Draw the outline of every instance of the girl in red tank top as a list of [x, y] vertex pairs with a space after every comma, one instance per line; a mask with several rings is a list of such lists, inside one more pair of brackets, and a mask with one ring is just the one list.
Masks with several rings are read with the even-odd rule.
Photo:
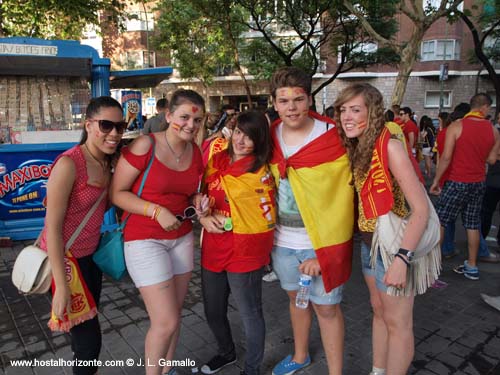
[[[81, 143], [62, 154], [53, 165], [47, 185], [47, 209], [41, 247], [47, 250], [52, 270], [53, 280], [52, 314], [60, 321], [68, 321], [66, 312], [70, 312], [72, 301], [82, 296], [72, 292], [68, 283], [65, 256], [65, 246], [70, 237], [111, 181], [111, 161], [127, 124], [123, 121], [122, 106], [111, 97], [99, 97], [91, 100], [86, 110], [84, 126]], [[102, 282], [102, 273], [91, 258], [100, 238], [100, 229], [108, 199], [103, 199], [71, 247], [71, 251], [78, 267], [82, 284], [90, 293], [94, 302], [98, 307]], [[75, 359], [90, 361], [98, 359], [101, 346], [101, 333], [96, 311], [81, 318], [84, 322], [71, 322], [70, 329], [73, 354]], [[96, 374], [97, 366], [73, 367], [73, 374]], [[88, 297], [88, 304], [93, 305]]]
[[[128, 272], [143, 297], [151, 322], [145, 341], [145, 359], [150, 365], [145, 368], [146, 374], [176, 373], [174, 368], [160, 366], [164, 357], [167, 363], [173, 359], [179, 332], [181, 310], [193, 267], [193, 240], [191, 218], [201, 213], [202, 199], [197, 192], [203, 168], [201, 154], [193, 140], [203, 121], [204, 113], [204, 99], [193, 90], [178, 90], [172, 95], [166, 115], [169, 126], [165, 131], [139, 137], [123, 152], [117, 165], [111, 188], [112, 202], [123, 209], [126, 216], [130, 215], [125, 228], [125, 255]], [[146, 169], [152, 157], [153, 159], [141, 196], [137, 195]]]

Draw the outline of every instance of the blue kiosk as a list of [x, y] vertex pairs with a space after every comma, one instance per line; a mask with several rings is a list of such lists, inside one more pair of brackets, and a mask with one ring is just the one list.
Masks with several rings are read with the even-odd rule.
[[[120, 88], [127, 87], [133, 88], [154, 86], [173, 72], [170, 67], [123, 72], [110, 73], [110, 59], [100, 57], [95, 49], [75, 41], [47, 40], [15, 37], [11, 38], [0, 38], [0, 238], [19, 240], [36, 238], [43, 226], [45, 189], [51, 166], [55, 158], [62, 152], [73, 146], [79, 140], [81, 124], [87, 103], [90, 98], [110, 94], [110, 87]], [[116, 226], [115, 214], [112, 210], [106, 214], [103, 230]], [[116, 77], [116, 86], [112, 83]]]

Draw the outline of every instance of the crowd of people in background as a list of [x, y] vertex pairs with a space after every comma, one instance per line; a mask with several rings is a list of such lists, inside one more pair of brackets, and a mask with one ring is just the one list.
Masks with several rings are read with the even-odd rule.
[[[129, 274], [142, 297], [151, 323], [145, 339], [146, 375], [177, 374], [175, 367], [160, 366], [161, 359], [173, 360], [179, 335], [182, 308], [193, 269], [194, 238], [193, 222], [198, 220], [202, 230], [201, 243], [202, 292], [205, 316], [218, 345], [214, 357], [201, 366], [202, 374], [212, 374], [236, 362], [236, 352], [227, 313], [229, 293], [233, 295], [244, 327], [246, 352], [242, 375], [259, 375], [265, 352], [265, 321], [262, 308], [262, 280], [278, 280], [287, 294], [293, 337], [291, 352], [274, 366], [272, 375], [288, 375], [310, 365], [309, 339], [313, 316], [317, 317], [329, 374], [342, 374], [345, 335], [342, 309], [343, 287], [351, 275], [352, 250], [361, 257], [362, 272], [369, 290], [372, 309], [372, 375], [406, 375], [414, 354], [413, 316], [414, 298], [437, 281], [441, 259], [455, 256], [453, 233], [459, 213], [467, 233], [468, 258], [453, 270], [470, 280], [479, 280], [478, 261], [500, 262], [499, 255], [489, 251], [486, 241], [500, 197], [500, 142], [498, 132], [500, 114], [495, 127], [489, 119], [492, 99], [484, 93], [474, 95], [469, 103], [460, 103], [452, 113], [439, 113], [437, 129], [429, 116], [421, 114], [419, 124], [409, 106], [385, 107], [382, 94], [367, 82], [347, 86], [321, 115], [311, 110], [311, 77], [296, 67], [277, 69], [270, 82], [272, 107], [263, 111], [251, 110], [240, 113], [229, 104], [214, 112], [206, 112], [204, 99], [193, 90], [179, 90], [157, 103], [157, 115], [146, 122], [144, 133], [116, 154], [117, 146], [126, 128], [119, 103], [109, 97], [94, 98], [88, 105], [82, 142], [56, 159], [47, 187], [47, 216], [41, 246], [48, 251], [54, 278], [52, 313], [55, 324], [68, 318], [72, 291], [65, 278], [64, 255], [71, 235], [89, 210], [93, 214], [70, 252], [87, 295], [90, 314], [68, 322], [75, 358], [98, 359], [101, 345], [101, 333], [97, 316], [102, 276], [92, 259], [105, 209], [112, 203], [123, 210], [126, 266]], [[376, 225], [388, 212], [407, 219], [398, 249], [388, 253], [377, 244]], [[416, 251], [433, 210], [425, 188], [438, 196], [435, 204], [441, 227], [441, 252], [430, 252], [425, 261]], [[311, 277], [310, 302], [306, 307], [295, 303], [302, 275]], [[74, 367], [74, 374], [96, 374], [96, 367]], [[499, 297], [483, 296], [486, 302], [500, 309]]]

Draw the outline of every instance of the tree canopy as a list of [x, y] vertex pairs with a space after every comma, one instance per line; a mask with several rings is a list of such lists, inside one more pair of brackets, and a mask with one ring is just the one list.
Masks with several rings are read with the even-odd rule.
[[[500, 4], [496, 3], [492, 0], [485, 0], [478, 6], [474, 6], [471, 11], [458, 12], [458, 16], [467, 26], [471, 32], [474, 44], [474, 53], [475, 61], [479, 61], [487, 71], [490, 79], [495, 89], [496, 97], [496, 103], [500, 103], [500, 77], [496, 72], [493, 64], [500, 63]], [[497, 113], [499, 112], [499, 108], [497, 104]]]
[[[360, 22], [351, 16], [339, 0], [285, 0], [277, 2], [273, 0], [193, 0], [189, 1], [169, 0], [162, 0], [158, 7], [162, 14], [157, 24], [158, 36], [155, 44], [163, 49], [170, 49], [173, 57], [173, 64], [185, 78], [198, 78], [209, 85], [216, 74], [224, 75], [224, 70], [232, 71], [236, 70], [245, 79], [243, 72], [266, 80], [280, 66], [299, 66], [312, 75], [322, 70], [329, 51], [341, 54], [340, 62], [334, 75], [320, 87], [316, 89], [313, 95], [336, 78], [338, 74], [357, 68], [363, 68], [376, 63], [391, 63], [398, 60], [398, 55], [388, 52], [388, 48], [381, 48], [375, 52], [366, 50], [362, 47], [373, 40], [360, 26]], [[385, 14], [387, 7], [372, 8], [370, 16], [381, 19], [375, 29], [389, 39], [396, 30], [386, 18]]]
[[[437, 1], [407, 0], [400, 0], [395, 2], [394, 15], [398, 12], [407, 17], [414, 27], [408, 40], [399, 41], [394, 39], [388, 38], [378, 32], [375, 27], [378, 21], [369, 17], [369, 9], [375, 6], [385, 7], [386, 1], [360, 0], [361, 1], [343, 0], [344, 5], [348, 8], [350, 12], [360, 20], [362, 26], [379, 45], [389, 47], [396, 51], [401, 58], [397, 68], [399, 68], [395, 86], [391, 100], [393, 104], [400, 104], [404, 95], [409, 77], [414, 65], [419, 55], [420, 47], [424, 35], [434, 22], [442, 17], [446, 17], [452, 13], [457, 11], [457, 7], [464, 0], [441, 0]], [[397, 22], [394, 17], [393, 22]]]
[[4, 37], [13, 36], [33, 37], [49, 39], [80, 39], [86, 26], [90, 24], [98, 25], [98, 11], [104, 11], [113, 14], [119, 14], [123, 9], [123, 3], [117, 0], [3, 0], [0, 3], [0, 36]]

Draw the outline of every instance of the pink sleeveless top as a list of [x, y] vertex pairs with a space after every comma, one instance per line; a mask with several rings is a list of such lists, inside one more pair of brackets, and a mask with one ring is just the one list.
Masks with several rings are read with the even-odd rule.
[[[88, 178], [85, 158], [79, 144], [61, 154], [55, 161], [53, 165], [55, 165], [61, 156], [67, 156], [71, 158], [75, 164], [76, 174], [72, 190], [68, 200], [68, 205], [63, 226], [63, 241], [66, 244], [78, 226], [100, 196], [105, 188], [93, 186], [87, 184]], [[77, 258], [85, 257], [94, 253], [98, 244], [100, 237], [100, 230], [107, 205], [107, 198], [105, 197], [101, 202], [71, 247], [72, 254]], [[46, 231], [46, 227], [43, 228], [40, 244], [41, 249], [47, 250]]]

